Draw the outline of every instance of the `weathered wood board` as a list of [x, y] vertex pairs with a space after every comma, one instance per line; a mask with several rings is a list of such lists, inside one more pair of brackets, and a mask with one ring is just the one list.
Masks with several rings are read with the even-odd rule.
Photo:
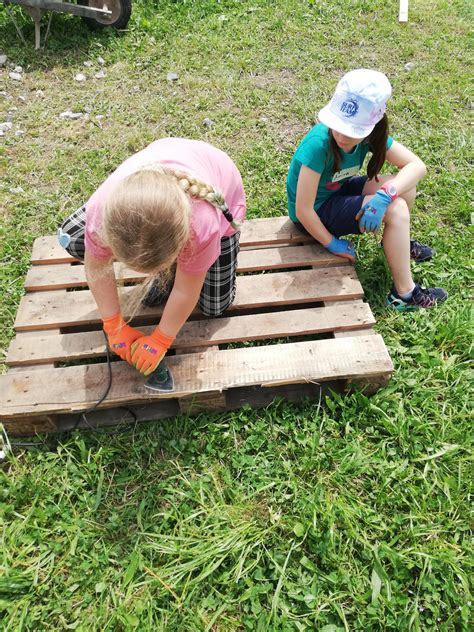
[[[25, 281], [25, 293], [20, 302], [15, 322], [16, 335], [9, 346], [6, 361], [9, 371], [0, 377], [0, 420], [13, 436], [88, 427], [107, 426], [123, 422], [128, 410], [140, 421], [201, 412], [231, 410], [246, 403], [254, 406], [267, 405], [276, 395], [294, 399], [318, 395], [326, 387], [342, 390], [350, 383], [382, 385], [390, 378], [393, 367], [382, 338], [372, 331], [375, 320], [368, 304], [363, 302], [363, 291], [354, 268], [345, 261], [328, 253], [308, 236], [300, 234], [286, 217], [246, 221], [242, 231], [235, 302], [222, 318], [207, 319], [196, 310], [178, 335], [167, 359], [175, 381], [175, 390], [168, 394], [156, 394], [144, 388], [145, 378], [121, 360], [111, 362], [112, 385], [106, 400], [83, 421], [80, 412], [93, 406], [101, 398], [108, 381], [106, 350], [100, 319], [86, 280], [83, 267], [58, 246], [54, 236], [41, 237], [34, 242], [31, 267]], [[147, 333], [157, 323], [163, 308], [141, 308], [132, 323]], [[126, 295], [144, 276], [118, 265], [116, 275], [124, 284], [120, 291]]]

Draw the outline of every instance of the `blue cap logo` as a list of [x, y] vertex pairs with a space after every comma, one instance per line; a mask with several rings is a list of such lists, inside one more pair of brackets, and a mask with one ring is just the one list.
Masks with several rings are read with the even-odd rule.
[[346, 100], [341, 103], [340, 111], [345, 118], [351, 118], [357, 115], [359, 110], [359, 106], [356, 101], [351, 99], [352, 100]]

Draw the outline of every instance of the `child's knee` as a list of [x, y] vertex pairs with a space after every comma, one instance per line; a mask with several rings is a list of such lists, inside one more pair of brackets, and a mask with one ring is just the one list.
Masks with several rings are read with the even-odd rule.
[[410, 214], [407, 202], [401, 197], [399, 197], [390, 203], [387, 209], [385, 220], [386, 223], [409, 223], [410, 219]]

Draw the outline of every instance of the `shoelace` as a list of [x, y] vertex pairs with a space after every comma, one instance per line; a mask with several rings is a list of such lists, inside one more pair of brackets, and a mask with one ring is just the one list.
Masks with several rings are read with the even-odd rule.
[[415, 303], [420, 305], [424, 308], [434, 306], [436, 302], [436, 298], [430, 294], [429, 289], [419, 287], [417, 292], [413, 296]]

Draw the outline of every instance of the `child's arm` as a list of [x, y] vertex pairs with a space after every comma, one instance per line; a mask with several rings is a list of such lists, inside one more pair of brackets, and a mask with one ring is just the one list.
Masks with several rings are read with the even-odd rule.
[[115, 275], [112, 262], [97, 259], [86, 250], [85, 257], [85, 272], [89, 287], [97, 304], [100, 315], [102, 319], [107, 319], [119, 312], [120, 308]]
[[399, 171], [391, 183], [396, 188], [398, 195], [400, 195], [415, 187], [418, 182], [426, 175], [426, 168], [423, 162], [415, 154], [398, 142], [394, 141], [392, 145], [386, 154], [386, 160], [391, 164], [399, 168]]
[[388, 206], [396, 197], [414, 188], [418, 182], [426, 173], [426, 168], [424, 164], [415, 154], [399, 143], [394, 141], [391, 146], [386, 155], [386, 160], [391, 164], [399, 168], [398, 174], [387, 184], [381, 185], [373, 197], [370, 198], [357, 214], [355, 219], [359, 221], [359, 227], [361, 232], [365, 232], [376, 233], [379, 229], [382, 222]]
[[142, 337], [143, 333], [127, 325], [121, 316], [115, 275], [112, 262], [97, 259], [86, 250], [85, 257], [85, 268], [86, 276], [90, 289], [97, 304], [110, 349], [124, 360], [131, 364], [131, 350], [133, 342]]
[[203, 286], [207, 271], [197, 274], [190, 274], [181, 270], [178, 263], [173, 288], [166, 302], [159, 326], [161, 331], [166, 335], [175, 337], [190, 315], [197, 303]]
[[155, 370], [174, 340], [177, 334], [190, 315], [193, 309], [197, 304], [207, 271], [197, 274], [191, 274], [181, 271], [178, 264], [173, 288], [167, 301], [159, 325], [151, 335], [142, 337], [132, 346], [132, 362], [141, 373], [148, 375]]
[[296, 195], [296, 214], [297, 218], [309, 233], [319, 242], [332, 253], [338, 256], [354, 261], [355, 259], [355, 251], [351, 242], [334, 237], [324, 226], [314, 209], [314, 203], [316, 198], [318, 186], [321, 174], [312, 170], [304, 165], [302, 165], [298, 179]]
[[319, 182], [321, 174], [320, 174], [302, 164], [298, 179], [296, 195], [296, 217], [310, 234], [323, 245], [329, 244], [332, 238], [331, 234], [324, 226], [314, 210], [314, 206]]

